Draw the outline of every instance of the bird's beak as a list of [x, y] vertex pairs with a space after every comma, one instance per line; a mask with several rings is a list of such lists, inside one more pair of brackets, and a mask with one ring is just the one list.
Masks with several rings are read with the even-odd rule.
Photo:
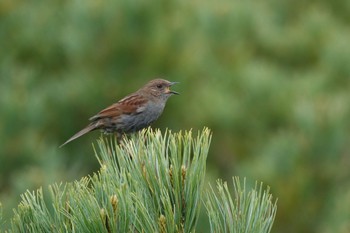
[[180, 82], [170, 82], [170, 86], [175, 85], [173, 84], [178, 84]]
[[167, 93], [169, 93], [178, 95], [181, 94], [175, 91], [171, 90], [170, 91], [170, 87], [175, 84], [178, 84], [180, 82], [172, 82], [169, 84], [169, 88], [167, 88]]

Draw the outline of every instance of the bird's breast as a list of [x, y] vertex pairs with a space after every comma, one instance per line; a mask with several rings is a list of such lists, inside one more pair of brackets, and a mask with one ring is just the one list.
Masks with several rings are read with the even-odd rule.
[[155, 104], [151, 103], [139, 108], [135, 113], [131, 114], [123, 114], [119, 117], [117, 125], [118, 131], [120, 131], [126, 133], [134, 132], [142, 129], [146, 127], [147, 127], [159, 117], [162, 113], [164, 108], [164, 104]]

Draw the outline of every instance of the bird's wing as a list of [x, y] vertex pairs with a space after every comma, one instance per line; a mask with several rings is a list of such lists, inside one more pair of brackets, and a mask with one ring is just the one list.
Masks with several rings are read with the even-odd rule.
[[139, 95], [131, 95], [126, 97], [121, 100], [102, 110], [97, 114], [89, 119], [90, 121], [94, 121], [103, 118], [109, 118], [118, 116], [122, 114], [136, 114], [140, 113], [145, 109], [145, 105], [147, 101], [145, 98]]

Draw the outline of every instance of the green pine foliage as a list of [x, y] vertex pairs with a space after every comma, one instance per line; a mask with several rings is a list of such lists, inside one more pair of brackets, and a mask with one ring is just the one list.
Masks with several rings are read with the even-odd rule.
[[270, 232], [276, 211], [276, 204], [272, 200], [271, 194], [260, 185], [248, 191], [244, 180], [242, 188], [238, 178], [234, 178], [234, 188], [232, 194], [223, 181], [218, 181], [218, 190], [206, 188], [205, 183], [206, 160], [211, 139], [211, 132], [206, 128], [194, 137], [191, 131], [175, 133], [168, 131], [164, 134], [159, 131], [145, 130], [129, 138], [124, 138], [119, 145], [113, 137], [99, 139], [96, 156], [101, 166], [100, 170], [93, 175], [72, 183], [62, 184], [55, 184], [50, 186], [50, 198], [45, 200], [42, 189], [32, 192], [28, 191], [22, 195], [22, 200], [15, 212], [9, 232], [143, 232], [195, 232], [202, 204], [205, 204], [211, 232]]
[[210, 221], [211, 232], [227, 232], [234, 233], [239, 232], [262, 233], [270, 232], [277, 210], [276, 204], [272, 204], [272, 196], [269, 192], [269, 188], [263, 190], [262, 182], [259, 186], [256, 184], [254, 189], [248, 191], [246, 185], [246, 180], [244, 179], [242, 188], [239, 177], [233, 177], [233, 194], [230, 193], [227, 183], [220, 180], [217, 181], [217, 195], [211, 187], [211, 192], [208, 192], [206, 202], [205, 202]]

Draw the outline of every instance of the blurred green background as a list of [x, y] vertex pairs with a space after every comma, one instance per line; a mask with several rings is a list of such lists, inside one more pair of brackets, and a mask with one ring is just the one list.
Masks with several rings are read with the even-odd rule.
[[154, 126], [163, 129], [167, 127], [175, 131], [208, 127], [213, 130], [213, 139], [208, 161], [209, 179], [213, 180], [220, 177], [227, 180], [234, 174], [252, 181], [259, 180], [271, 186], [273, 195], [278, 198], [278, 209], [273, 232], [329, 233], [333, 232], [350, 233], [350, 11], [350, 2], [341, 0], [327, 1], [237, 1], [233, 0], [211, 1], [186, 1], [182, 0], [158, 1], [125, 0], [119, 1], [39, 1], [0, 0], [0, 197], [4, 210], [4, 218], [9, 219], [23, 192], [56, 182], [72, 181], [97, 170], [98, 166], [91, 145], [100, 136], [99, 132], [89, 134], [59, 150], [58, 146], [88, 123], [87, 119], [103, 108], [132, 92], [154, 77], [162, 77], [182, 83], [173, 88], [182, 94], [170, 99], [164, 113]]

